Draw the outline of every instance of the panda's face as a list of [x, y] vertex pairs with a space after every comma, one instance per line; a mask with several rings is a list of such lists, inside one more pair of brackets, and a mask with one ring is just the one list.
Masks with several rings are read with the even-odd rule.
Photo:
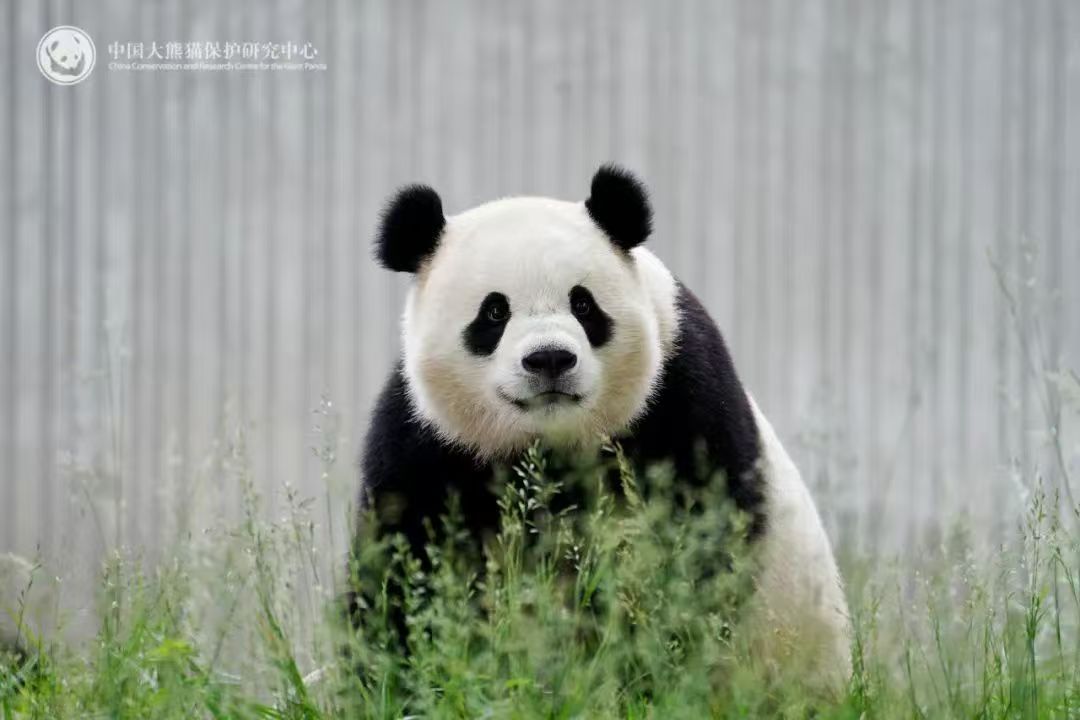
[[644, 191], [634, 179], [618, 169], [604, 168], [594, 178], [592, 196], [584, 204], [540, 198], [506, 198], [445, 219], [437, 194], [425, 187], [405, 188], [385, 213], [377, 250], [385, 267], [416, 273], [408, 298], [403, 323], [404, 367], [410, 393], [416, 412], [444, 438], [487, 458], [509, 455], [538, 437], [559, 445], [587, 445], [621, 432], [643, 411], [672, 343], [675, 325], [675, 284], [665, 267], [646, 249], [635, 246], [647, 236], [650, 217]]
[[[535, 198], [520, 198], [494, 202], [448, 219], [436, 253], [422, 266], [408, 300], [404, 320], [405, 367], [416, 406], [441, 433], [487, 456], [512, 452], [538, 436], [559, 444], [586, 444], [623, 429], [642, 408], [658, 372], [664, 349], [650, 285], [664, 279], [646, 276], [635, 256], [648, 254], [644, 249], [628, 252], [616, 247], [590, 217], [583, 204]], [[646, 270], [657, 271], [658, 262], [645, 261]]]

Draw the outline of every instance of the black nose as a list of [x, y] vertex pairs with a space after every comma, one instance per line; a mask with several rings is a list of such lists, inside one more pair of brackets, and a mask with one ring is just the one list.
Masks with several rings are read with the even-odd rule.
[[530, 372], [552, 378], [558, 377], [575, 366], [577, 361], [576, 355], [568, 351], [559, 349], [538, 350], [525, 356], [522, 360], [523, 367]]

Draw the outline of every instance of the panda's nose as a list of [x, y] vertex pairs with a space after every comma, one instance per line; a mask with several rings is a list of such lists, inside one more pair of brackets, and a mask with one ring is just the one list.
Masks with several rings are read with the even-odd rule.
[[578, 361], [575, 354], [569, 351], [560, 349], [546, 349], [532, 352], [522, 359], [522, 364], [525, 369], [532, 373], [553, 379], [558, 377], [574, 367]]

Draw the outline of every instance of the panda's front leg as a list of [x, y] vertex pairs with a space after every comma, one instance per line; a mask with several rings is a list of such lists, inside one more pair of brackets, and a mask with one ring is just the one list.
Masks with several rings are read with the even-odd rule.
[[491, 490], [492, 468], [467, 452], [445, 441], [417, 416], [413, 408], [402, 371], [399, 367], [389, 378], [375, 406], [373, 418], [361, 458], [361, 490], [358, 519], [350, 568], [349, 608], [354, 627], [364, 626], [363, 614], [380, 605], [388, 614], [401, 642], [406, 640], [400, 567], [394, 567], [395, 555], [403, 548], [408, 556], [396, 561], [418, 563], [421, 569], [430, 569], [429, 544], [441, 545], [445, 538], [443, 523], [452, 497], [458, 505], [465, 535], [478, 553], [482, 538], [498, 527], [498, 503]]

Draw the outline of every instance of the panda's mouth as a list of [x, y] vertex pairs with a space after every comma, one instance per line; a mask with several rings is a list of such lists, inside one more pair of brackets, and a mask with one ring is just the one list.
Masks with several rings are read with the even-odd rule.
[[515, 398], [500, 390], [498, 395], [503, 399], [521, 410], [526, 411], [565, 405], [576, 405], [583, 399], [581, 395], [556, 389], [550, 389], [538, 393], [528, 398]]

